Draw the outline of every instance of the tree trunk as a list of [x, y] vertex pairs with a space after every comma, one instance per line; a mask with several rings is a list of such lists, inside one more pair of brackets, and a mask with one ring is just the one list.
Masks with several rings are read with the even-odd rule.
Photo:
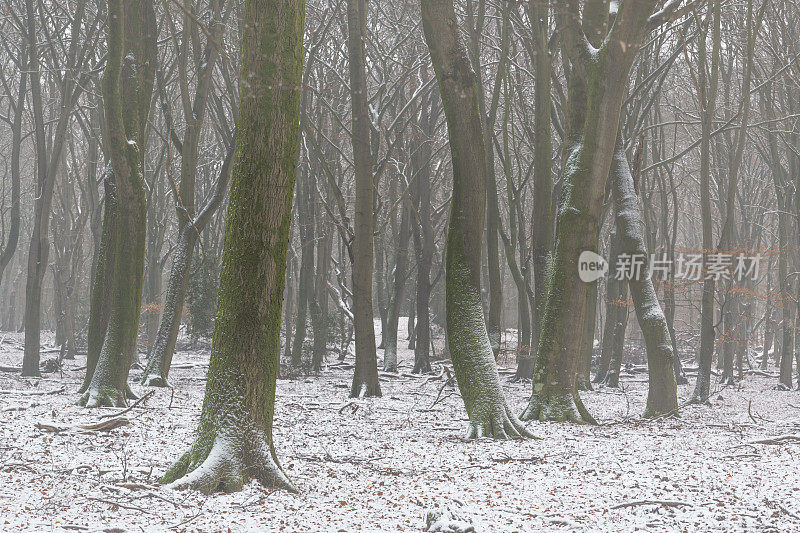
[[145, 141], [144, 134], [153, 86], [156, 43], [155, 15], [152, 4], [145, 0], [123, 3], [119, 0], [112, 0], [109, 4], [108, 31], [108, 55], [103, 81], [103, 94], [108, 151], [113, 171], [117, 204], [113, 231], [116, 241], [113, 255], [106, 257], [106, 268], [113, 268], [113, 281], [103, 289], [109, 292], [111, 308], [102, 348], [88, 386], [78, 403], [88, 407], [125, 405], [128, 375], [136, 347], [139, 323], [146, 234], [146, 200], [142, 170]]
[[45, 131], [42, 96], [34, 5], [33, 0], [26, 0], [26, 18], [28, 37], [28, 50], [30, 54], [29, 74], [31, 82], [32, 105], [34, 119], [35, 159], [36, 179], [34, 209], [34, 221], [30, 243], [27, 268], [25, 310], [24, 317], [25, 337], [22, 376], [39, 376], [41, 301], [42, 284], [48, 263], [49, 241], [48, 227], [54, 186], [55, 174], [48, 173], [48, 159], [46, 151]]
[[[704, 268], [708, 261], [708, 251], [713, 250], [713, 225], [710, 200], [710, 167], [711, 155], [710, 136], [712, 131], [717, 92], [719, 73], [718, 67], [720, 48], [720, 0], [714, 0], [712, 8], [713, 14], [713, 27], [710, 75], [706, 74], [707, 69], [706, 64], [707, 58], [705, 34], [698, 41], [699, 58], [702, 63], [699, 70], [699, 87], [702, 112], [702, 137], [700, 149], [700, 196], [702, 228], [702, 245], [704, 252], [703, 264]], [[698, 374], [692, 398], [693, 402], [706, 403], [710, 394], [710, 379], [715, 340], [714, 317], [715, 281], [713, 277], [705, 277], [703, 281], [701, 311], [700, 351], [698, 355]]]
[[[523, 419], [594, 422], [578, 396], [576, 381], [581, 339], [574, 331], [582, 331], [586, 308], [586, 288], [578, 276], [578, 258], [583, 251], [596, 251], [598, 229], [606, 183], [613, 157], [623, 98], [631, 66], [645, 34], [645, 30], [654, 2], [642, 1], [624, 4], [606, 39], [602, 40], [599, 50], [591, 48], [581, 27], [577, 4], [567, 4], [567, 12], [562, 13], [561, 21], [565, 26], [565, 46], [570, 57], [568, 137], [565, 147], [567, 156], [564, 168], [564, 188], [558, 218], [556, 246], [533, 379], [533, 392], [528, 406], [522, 414]], [[584, 26], [597, 22], [587, 16], [583, 22]]]
[[165, 387], [169, 386], [167, 379], [176, 343], [181, 321], [181, 316], [192, 265], [193, 250], [197, 241], [197, 232], [193, 226], [185, 226], [179, 235], [173, 254], [173, 262], [166, 294], [164, 300], [159, 327], [156, 336], [141, 382], [144, 386], [152, 386]]
[[533, 325], [531, 351], [539, 344], [542, 314], [544, 310], [547, 290], [547, 275], [553, 243], [553, 219], [551, 209], [553, 189], [552, 176], [551, 92], [551, 79], [552, 59], [548, 48], [549, 10], [548, 4], [541, 2], [529, 2], [529, 18], [533, 21], [534, 31], [535, 67], [534, 152], [533, 199], [534, 204], [531, 219], [534, 274], [534, 304], [532, 312]]
[[[0, 285], [2, 285], [3, 273], [14, 256], [18, 245], [20, 232], [20, 185], [21, 181], [20, 160], [22, 133], [22, 119], [25, 108], [24, 104], [27, 88], [28, 72], [23, 71], [20, 75], [18, 93], [11, 126], [12, 131], [11, 146], [10, 174], [11, 178], [11, 206], [9, 216], [8, 236], [5, 245], [0, 248]], [[20, 55], [24, 58], [27, 54], [27, 47], [24, 41], [20, 49]]]
[[401, 220], [399, 230], [399, 240], [396, 253], [393, 284], [390, 297], [386, 323], [386, 329], [383, 333], [384, 357], [384, 371], [391, 372], [397, 372], [398, 365], [397, 356], [398, 330], [399, 317], [403, 302], [408, 272], [408, 246], [410, 237], [409, 222], [409, 210], [404, 200], [401, 209]]
[[316, 372], [320, 372], [327, 353], [328, 329], [328, 285], [332, 247], [332, 230], [324, 224], [323, 220], [318, 220], [317, 234], [322, 236], [317, 246], [316, 269], [314, 287], [311, 304], [311, 312], [313, 335], [313, 341], [311, 369]]
[[306, 166], [300, 172], [299, 180], [297, 180], [297, 198], [296, 202], [298, 213], [296, 218], [300, 237], [300, 265], [298, 277], [297, 306], [297, 313], [295, 323], [295, 329], [290, 362], [292, 367], [299, 368], [303, 365], [303, 347], [306, 337], [309, 304], [312, 296], [314, 277], [314, 218], [312, 212], [312, 201], [310, 197], [311, 175]]
[[[628, 283], [639, 325], [644, 337], [646, 346], [649, 376], [649, 385], [648, 398], [644, 416], [649, 417], [677, 411], [677, 388], [673, 366], [673, 348], [665, 316], [659, 303], [649, 272], [649, 260], [645, 260], [645, 264], [640, 277], [632, 277]], [[615, 154], [610, 176], [612, 193], [614, 198], [617, 230], [619, 234], [621, 251], [634, 257], [649, 257], [642, 232], [641, 210], [634, 186], [634, 180], [628, 164], [624, 146], [620, 140]]]
[[453, 168], [453, 195], [447, 239], [446, 272], [446, 292], [447, 340], [458, 384], [470, 422], [467, 438], [491, 437], [500, 438], [528, 436], [528, 432], [509, 408], [503, 393], [484, 319], [481, 295], [481, 254], [486, 200], [485, 155], [477, 97], [476, 77], [472, 71], [459, 32], [452, 0], [423, 0], [421, 4], [424, 33], [436, 74], [447, 121]]
[[249, 80], [242, 88], [230, 197], [226, 224], [220, 283], [205, 399], [194, 444], [165, 474], [161, 480], [175, 488], [194, 488], [206, 492], [239, 490], [249, 478], [265, 484], [294, 488], [278, 464], [272, 436], [276, 381], [280, 348], [280, 320], [298, 145], [304, 6], [303, 0], [246, 0], [244, 7], [241, 80]]
[[591, 383], [591, 366], [594, 344], [594, 335], [596, 327], [598, 291], [598, 281], [588, 284], [587, 291], [586, 315], [581, 335], [581, 339], [578, 368], [578, 373], [576, 378], [578, 390], [585, 391], [589, 391], [593, 390]]
[[90, 296], [90, 309], [87, 336], [87, 367], [83, 383], [78, 392], [83, 394], [87, 390], [94, 374], [105, 337], [111, 310], [111, 289], [114, 278], [113, 258], [116, 253], [117, 234], [116, 230], [117, 202], [113, 170], [108, 163], [103, 180], [105, 190], [101, 238], [97, 254], [96, 266]]
[[353, 245], [353, 307], [356, 354], [356, 364], [350, 393], [350, 397], [381, 396], [381, 389], [378, 376], [376, 346], [374, 329], [372, 292], [374, 256], [374, 223], [373, 210], [374, 196], [369, 115], [367, 104], [367, 92], [365, 58], [365, 44], [367, 0], [347, 0], [347, 11], [349, 64], [352, 108], [352, 138], [356, 185], [355, 216], [355, 237]]
[[621, 303], [627, 298], [627, 285], [616, 278], [616, 267], [619, 250], [619, 235], [615, 227], [611, 229], [608, 259], [609, 263], [609, 271], [606, 284], [606, 309], [601, 346], [601, 353], [596, 374], [593, 383], [603, 383], [609, 371], [614, 342], [614, 333], [617, 327], [617, 323], [621, 316]]
[[[415, 219], [414, 245], [417, 258], [417, 267], [415, 305], [415, 316], [416, 322], [413, 334], [415, 360], [413, 373], [427, 373], [431, 371], [430, 358], [430, 302], [431, 284], [430, 275], [435, 247], [434, 234], [431, 217], [431, 174], [430, 159], [432, 154], [431, 139], [435, 132], [435, 124], [440, 114], [438, 91], [432, 91], [427, 103], [428, 107], [425, 113], [421, 113], [422, 119], [420, 126], [421, 133], [418, 144], [419, 146], [412, 160], [413, 168], [417, 178], [414, 187], [414, 203], [417, 215]], [[425, 74], [427, 79], [428, 72], [426, 68]]]
[[618, 388], [622, 362], [624, 355], [625, 338], [629, 315], [628, 293], [629, 285], [621, 281], [620, 286], [623, 290], [622, 297], [618, 302], [617, 318], [613, 326], [611, 338], [611, 354], [609, 368], [603, 382], [605, 386], [613, 388]]
[[[211, 11], [213, 18], [208, 26], [209, 33], [207, 47], [197, 73], [197, 86], [194, 101], [189, 105], [190, 98], [185, 84], [181, 86], [182, 99], [185, 103], [186, 130], [181, 147], [181, 176], [178, 196], [176, 202], [179, 236], [168, 283], [164, 306], [152, 351], [149, 355], [142, 382], [145, 386], [168, 386], [167, 378], [179, 331], [195, 246], [208, 221], [221, 202], [215, 202], [202, 220], [195, 210], [195, 189], [198, 160], [198, 148], [204, 124], [214, 68], [219, 52], [217, 43], [221, 38], [222, 1], [212, 1]], [[187, 77], [185, 57], [179, 57], [179, 76]], [[218, 179], [227, 181], [227, 165], [221, 172]], [[193, 19], [186, 17], [187, 24], [194, 24]], [[209, 210], [207, 205], [203, 211]]]

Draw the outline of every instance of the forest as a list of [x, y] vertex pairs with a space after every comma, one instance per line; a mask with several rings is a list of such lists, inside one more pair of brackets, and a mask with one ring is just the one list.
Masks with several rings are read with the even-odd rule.
[[0, 531], [421, 531], [454, 533], [540, 531], [800, 531], [800, 263], [800, 3], [789, 0], [2, 0], [0, 18]]

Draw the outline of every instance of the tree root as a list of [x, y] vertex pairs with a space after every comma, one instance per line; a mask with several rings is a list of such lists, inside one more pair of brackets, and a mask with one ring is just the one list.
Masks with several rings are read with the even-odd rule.
[[77, 405], [89, 408], [102, 407], [127, 407], [125, 392], [113, 388], [105, 387], [96, 388], [90, 387], [83, 394], [80, 399], [76, 402]]
[[140, 381], [143, 386], [150, 387], [170, 387], [170, 386], [166, 378], [158, 374], [145, 374]]
[[687, 402], [686, 401], [687, 405], [703, 405], [710, 406], [711, 404], [710, 399], [710, 394], [704, 397], [697, 395], [693, 394]]
[[268, 446], [248, 442], [247, 447], [257, 447], [245, 453], [242, 444], [231, 442], [224, 439], [216, 439], [210, 448], [196, 444], [168, 469], [160, 481], [175, 490], [195, 489], [207, 494], [219, 491], [232, 492], [241, 490], [245, 482], [251, 479], [255, 479], [264, 485], [285, 489], [291, 492], [297, 492], [297, 490], [274, 459]]
[[572, 394], [556, 395], [557, 394], [544, 395], [534, 392], [527, 406], [519, 418], [524, 421], [535, 420], [541, 421], [572, 422], [579, 424], [589, 424], [596, 425], [597, 423], [583, 405], [579, 398]]
[[504, 406], [500, 409], [494, 409], [485, 416], [478, 417], [478, 419], [470, 420], [468, 431], [465, 438], [469, 440], [485, 437], [501, 440], [530, 438], [537, 439], [531, 432], [527, 430], [517, 417], [513, 414], [508, 406]]

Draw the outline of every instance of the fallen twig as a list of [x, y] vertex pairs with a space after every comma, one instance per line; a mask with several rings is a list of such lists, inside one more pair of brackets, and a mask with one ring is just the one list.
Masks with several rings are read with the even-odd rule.
[[155, 390], [151, 390], [141, 397], [134, 403], [130, 406], [123, 410], [115, 413], [110, 413], [102, 415], [98, 418], [102, 419], [118, 416], [125, 414], [135, 408], [154, 394]]
[[800, 442], [800, 435], [790, 435], [784, 435], [758, 440], [749, 441], [748, 444], [757, 444], [776, 445], [780, 445], [785, 444], [791, 442]]
[[0, 394], [15, 394], [27, 396], [46, 395], [50, 395], [59, 394], [65, 392], [65, 387], [62, 387], [59, 389], [43, 391], [35, 390], [10, 389], [12, 390], [4, 389], [0, 389]]
[[615, 505], [610, 508], [613, 509], [617, 509], [645, 505], [659, 505], [667, 507], [694, 506], [694, 504], [678, 501], [656, 500], [639, 500], [637, 501], [627, 502]]
[[773, 508], [777, 507], [779, 509], [784, 513], [789, 516], [796, 519], [800, 520], [800, 516], [790, 511], [784, 506], [778, 502], [771, 501], [765, 498], [764, 501], [768, 506]]
[[59, 433], [80, 430], [92, 432], [95, 431], [108, 431], [131, 424], [128, 418], [122, 417], [118, 417], [93, 424], [61, 427], [50, 424], [39, 422], [36, 423], [36, 428], [46, 432], [55, 433]]
[[122, 503], [117, 501], [109, 500], [101, 498], [91, 497], [87, 496], [86, 498], [92, 501], [96, 501], [123, 508], [138, 511], [147, 514], [152, 515], [157, 514], [141, 507], [129, 504]]
[[352, 408], [351, 414], [353, 414], [358, 410], [359, 406], [355, 401], [350, 401], [341, 406], [338, 410], [338, 413], [342, 415], [343, 411], [349, 407], [353, 407]]

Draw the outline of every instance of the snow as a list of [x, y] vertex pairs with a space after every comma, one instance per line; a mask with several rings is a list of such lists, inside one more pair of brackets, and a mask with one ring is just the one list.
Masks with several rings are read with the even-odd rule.
[[[800, 464], [794, 456], [799, 443], [789, 440], [773, 445], [751, 443], [772, 436], [800, 433], [799, 393], [774, 391], [775, 378], [748, 375], [740, 387], [729, 387], [711, 396], [712, 406], [685, 406], [681, 417], [649, 421], [640, 418], [648, 394], [642, 374], [622, 375], [623, 390], [606, 389], [581, 394], [600, 426], [543, 423], [525, 424], [541, 441], [463, 441], [467, 416], [455, 388], [447, 387], [434, 405], [442, 380], [407, 376], [414, 356], [406, 347], [404, 319], [399, 334], [400, 375], [382, 373], [384, 398], [352, 400], [347, 399], [352, 369], [329, 369], [316, 376], [278, 382], [275, 441], [281, 464], [300, 492], [273, 491], [251, 482], [239, 493], [206, 496], [196, 492], [178, 492], [155, 486], [159, 475], [192, 444], [202, 402], [208, 352], [179, 351], [170, 378], [176, 390], [159, 389], [141, 406], [126, 414], [131, 424], [103, 433], [76, 431], [49, 433], [36, 428], [37, 421], [63, 427], [94, 423], [117, 410], [75, 407], [86, 356], [66, 362], [63, 378], [57, 372], [40, 379], [22, 379], [18, 373], [0, 372], [0, 530], [104, 530], [241, 531], [422, 531], [427, 510], [449, 506], [480, 532], [545, 531], [791, 531], [800, 529]], [[527, 404], [531, 384], [509, 382], [514, 360], [504, 353], [500, 361], [504, 393], [517, 413]], [[7, 333], [0, 347], [0, 366], [20, 366], [22, 334]], [[133, 370], [131, 384], [136, 393], [147, 391], [136, 383], [141, 371]], [[694, 383], [680, 387], [680, 400], [689, 398]], [[636, 503], [646, 500], [676, 502], [675, 506]], [[63, 389], [61, 393], [38, 395], [29, 393]]]

